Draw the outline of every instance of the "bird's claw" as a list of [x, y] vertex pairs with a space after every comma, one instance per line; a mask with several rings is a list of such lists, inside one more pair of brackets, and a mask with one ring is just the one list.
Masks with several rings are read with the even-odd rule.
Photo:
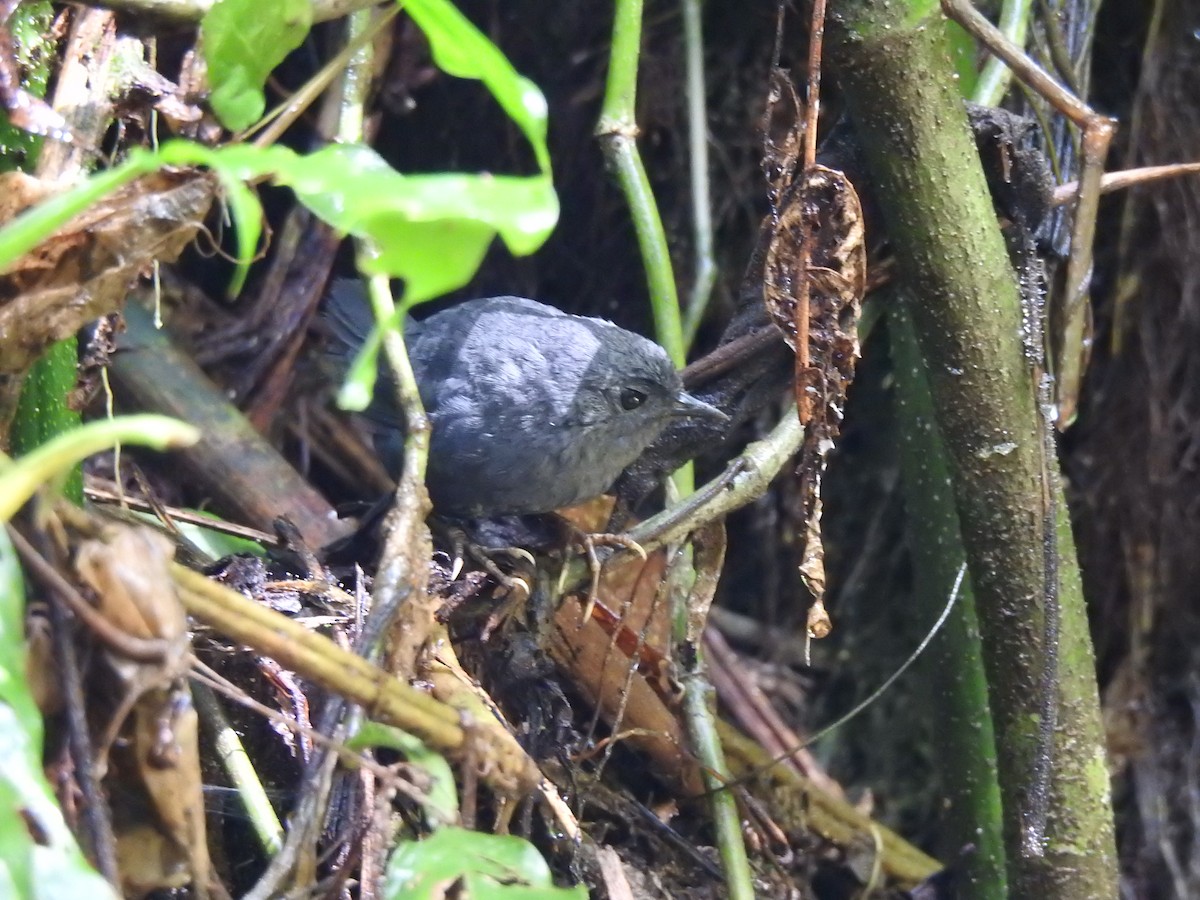
[[587, 561], [591, 578], [587, 600], [582, 621], [589, 621], [598, 598], [599, 583], [603, 565], [596, 551], [597, 546], [606, 546], [617, 547], [635, 553], [645, 562], [648, 557], [646, 551], [637, 542], [623, 534], [605, 533], [591, 533], [578, 530], [574, 537], [581, 545]]
[[510, 574], [502, 570], [496, 561], [496, 557], [507, 557], [514, 561], [518, 568], [523, 564], [532, 570], [536, 565], [536, 560], [527, 550], [515, 546], [495, 548], [485, 547], [469, 539], [464, 530], [454, 527], [449, 530], [452, 558], [450, 578], [453, 582], [462, 574], [468, 557], [472, 560], [499, 584], [505, 591], [503, 602], [488, 616], [481, 633], [481, 639], [485, 641], [512, 613], [527, 601], [531, 594], [531, 582], [528, 578]]

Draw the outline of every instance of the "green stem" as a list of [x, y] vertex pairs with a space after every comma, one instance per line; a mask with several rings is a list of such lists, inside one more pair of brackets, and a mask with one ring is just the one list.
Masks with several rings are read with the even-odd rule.
[[706, 786], [709, 791], [717, 843], [726, 875], [726, 882], [731, 900], [752, 900], [755, 896], [734, 792], [723, 788], [731, 780], [716, 724], [712, 687], [704, 673], [703, 655], [697, 644], [698, 655], [694, 670], [684, 682], [684, 707], [693, 751], [701, 762]]
[[161, 450], [192, 445], [200, 438], [200, 432], [191, 425], [165, 416], [146, 414], [133, 415], [94, 421], [57, 435], [14, 461], [0, 453], [0, 522], [7, 522], [42, 484], [78, 465], [89, 456], [109, 449], [119, 443], [139, 444]]
[[[32, 365], [22, 385], [11, 435], [13, 449], [17, 455], [23, 455], [59, 435], [79, 426], [82, 420], [79, 412], [68, 405], [68, 396], [75, 386], [77, 365], [77, 339], [72, 336], [53, 345]], [[23, 87], [34, 96], [44, 98], [55, 44], [43, 36], [50, 28], [54, 12], [48, 2], [23, 4], [8, 22], [10, 31], [17, 43], [16, 51], [19, 61], [27, 66]], [[36, 165], [42, 140], [10, 126], [6, 116], [0, 116], [0, 146], [11, 149], [0, 160], [0, 170], [8, 170], [17, 163], [27, 170]], [[75, 504], [83, 503], [83, 479], [81, 466], [74, 466], [63, 485], [64, 495]]]
[[710, 187], [702, 22], [702, 0], [682, 0], [685, 48], [686, 94], [691, 193], [695, 247], [695, 264], [694, 281], [690, 295], [683, 326], [686, 347], [690, 347], [709, 303], [717, 275], [713, 252], [713, 232]]
[[656, 340], [666, 349], [677, 369], [684, 366], [686, 358], [677, 291], [665, 234], [644, 165], [632, 139], [610, 138], [610, 160], [615, 166], [618, 181], [628, 200], [646, 271], [655, 326]]
[[[629, 206], [646, 274], [657, 340], [666, 350], [677, 368], [684, 367], [686, 356], [678, 294], [665, 233], [651, 186], [637, 147], [636, 96], [643, 6], [641, 0], [616, 0], [613, 37], [604, 101], [596, 132], [603, 150]], [[689, 463], [674, 474], [673, 481], [680, 495], [690, 494], [694, 487], [693, 467]]]
[[261, 847], [271, 857], [282, 849], [284, 831], [260, 778], [254, 767], [237, 731], [227, 717], [214, 691], [206, 684], [193, 680], [191, 684], [191, 692], [200, 720], [209, 732], [221, 766], [235, 788]]
[[[67, 396], [75, 386], [77, 362], [77, 340], [73, 336], [55, 344], [33, 364], [23, 384], [12, 431], [13, 449], [19, 457], [59, 435], [78, 427], [82, 421], [80, 413], [68, 406]], [[83, 497], [83, 483], [82, 468], [77, 465], [69, 473], [63, 486], [63, 493], [72, 503], [81, 504]]]
[[[376, 577], [372, 611], [364, 628], [364, 644], [371, 659], [383, 649], [388, 632], [396, 620], [403, 602], [410, 596], [424, 594], [425, 585], [412, 558], [426, 551], [432, 552], [426, 521], [430, 508], [425, 482], [432, 429], [420, 397], [418, 386], [401, 330], [403, 319], [399, 318], [387, 275], [374, 275], [368, 281], [368, 295], [378, 328], [384, 328], [383, 350], [393, 377], [396, 402], [404, 414], [405, 434], [402, 471], [397, 486], [392, 514], [386, 519], [384, 545]], [[348, 142], [364, 142], [365, 106], [374, 71], [374, 48], [368, 43], [356, 49], [344, 74], [338, 129], [338, 139]], [[346, 44], [353, 46], [372, 29], [372, 12], [364, 9], [351, 16]], [[378, 252], [370, 240], [357, 241], [360, 259]], [[400, 322], [400, 327], [387, 327], [392, 322]]]
[[[1013, 76], [1012, 70], [999, 58], [992, 56], [987, 61], [981, 71], [972, 94], [972, 100], [983, 105], [994, 106], [999, 104], [1007, 91]], [[1028, 34], [1028, 25], [1031, 14], [1031, 0], [1005, 0], [998, 19], [998, 27], [1005, 37], [1018, 47], [1025, 48]]]
[[[662, 221], [636, 143], [636, 94], [643, 8], [642, 0], [616, 0], [610, 63], [603, 106], [596, 133], [628, 203], [645, 269], [658, 342], [666, 349], [676, 368], [682, 368], [687, 357], [676, 283]], [[753, 898], [754, 894], [736, 806], [718, 790], [711, 795], [711, 810], [730, 896], [737, 898]], [[698, 695], [689, 702], [688, 722], [692, 740], [699, 752], [705, 752], [713, 775], [719, 783], [726, 775], [716, 731], [714, 713], [704, 698], [709, 688], [700, 675], [695, 676], [691, 691]], [[679, 495], [690, 495], [694, 488], [693, 467], [688, 463], [672, 476]]]

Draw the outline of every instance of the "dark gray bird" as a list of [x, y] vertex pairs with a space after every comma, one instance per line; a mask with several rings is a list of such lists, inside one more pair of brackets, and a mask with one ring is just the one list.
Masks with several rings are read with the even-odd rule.
[[[674, 416], [697, 416], [725, 421], [723, 412], [687, 394], [665, 350], [650, 340], [601, 319], [573, 316], [529, 299], [507, 296], [469, 301], [405, 326], [405, 340], [421, 396], [433, 427], [426, 482], [436, 511], [444, 515], [467, 517], [546, 512], [596, 497], [609, 489], [622, 471], [648, 447]], [[362, 282], [347, 280], [334, 282], [324, 313], [333, 336], [330, 353], [345, 362], [359, 349], [373, 321]], [[390, 383], [381, 379], [366, 415], [376, 427], [375, 447], [393, 475], [401, 468], [404, 420], [396, 405]]]

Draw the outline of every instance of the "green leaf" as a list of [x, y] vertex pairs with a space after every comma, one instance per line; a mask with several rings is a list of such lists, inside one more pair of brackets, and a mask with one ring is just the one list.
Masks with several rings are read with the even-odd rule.
[[531, 144], [541, 171], [549, 176], [550, 162], [546, 141], [547, 127], [547, 105], [543, 95], [536, 85], [516, 72], [504, 54], [448, 0], [403, 0], [402, 7], [419, 26], [430, 43], [434, 60], [438, 67], [454, 76], [481, 80], [489, 89], [505, 111], [521, 129]]
[[585, 887], [555, 888], [549, 868], [537, 850], [525, 840], [509, 835], [493, 835], [444, 826], [422, 841], [402, 842], [394, 851], [388, 863], [384, 891], [387, 900], [428, 900], [443, 896], [446, 884], [462, 878], [467, 889], [464, 896], [471, 898], [499, 898], [507, 900], [585, 900], [587, 893]]
[[431, 299], [465, 284], [475, 272], [494, 236], [498, 233], [513, 254], [526, 255], [542, 244], [558, 219], [558, 200], [548, 176], [523, 177], [460, 174], [404, 175], [391, 168], [374, 150], [363, 145], [331, 145], [306, 156], [280, 146], [266, 148], [238, 145], [212, 150], [177, 140], [163, 146], [160, 153], [164, 162], [208, 164], [226, 179], [241, 181], [266, 177], [292, 188], [300, 202], [327, 223], [343, 233], [372, 241], [379, 254], [364, 263], [366, 274], [381, 274], [404, 279], [406, 306]]
[[[215, 560], [239, 554], [265, 557], [266, 552], [262, 545], [255, 541], [192, 523], [175, 521], [175, 525], [187, 540]], [[218, 520], [218, 516], [203, 510], [191, 510], [194, 514]]]
[[329, 224], [349, 234], [374, 242], [379, 254], [364, 263], [365, 274], [384, 274], [405, 279], [404, 303], [411, 306], [464, 285], [476, 271], [493, 237], [498, 233], [514, 256], [529, 254], [543, 243], [557, 221], [558, 202], [549, 178], [460, 174], [404, 175], [390, 168], [371, 148], [361, 145], [332, 145], [298, 160], [296, 165], [280, 172], [276, 179], [291, 186], [302, 203]]
[[255, 260], [262, 228], [262, 208], [256, 194], [241, 181], [227, 176], [218, 169], [217, 173], [224, 190], [224, 200], [228, 207], [234, 223], [237, 242], [237, 259], [233, 278], [227, 292], [230, 297], [237, 297], [244, 286], [251, 264]]
[[312, 24], [311, 4], [306, 0], [218, 0], [205, 15], [201, 23], [202, 45], [211, 86], [210, 105], [224, 126], [234, 131], [243, 130], [261, 118], [265, 108], [264, 85], [269, 74], [289, 53], [303, 42]]
[[333, 145], [303, 156], [287, 148], [238, 145], [217, 149], [179, 140], [165, 143], [156, 153], [137, 150], [121, 166], [94, 176], [77, 187], [28, 209], [0, 231], [0, 272], [51, 235], [90, 204], [124, 184], [163, 165], [208, 165], [220, 175], [236, 219], [241, 262], [246, 265], [253, 255], [261, 229], [259, 202], [243, 181], [267, 178], [291, 187], [299, 200], [327, 223], [345, 233], [372, 241], [380, 253], [363, 264], [367, 274], [384, 274], [406, 280], [405, 304], [410, 306], [461, 286], [471, 278], [496, 233], [516, 256], [530, 253], [542, 244], [557, 222], [558, 200], [548, 175], [522, 177], [461, 174], [402, 175], [369, 148], [361, 145]]
[[106, 881], [90, 869], [63, 818], [41, 768], [42, 721], [26, 681], [23, 636], [24, 592], [20, 569], [6, 531], [0, 527], [0, 737], [0, 854], [0, 896], [17, 898], [38, 897], [88, 897], [94, 900], [115, 900], [116, 894]]

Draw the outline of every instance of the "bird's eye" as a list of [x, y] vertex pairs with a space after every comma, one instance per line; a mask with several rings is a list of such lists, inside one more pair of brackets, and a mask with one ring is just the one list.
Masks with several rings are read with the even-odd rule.
[[646, 393], [636, 389], [627, 387], [622, 389], [620, 395], [620, 403], [623, 409], [628, 410], [632, 410], [637, 408], [643, 404], [647, 398]]

